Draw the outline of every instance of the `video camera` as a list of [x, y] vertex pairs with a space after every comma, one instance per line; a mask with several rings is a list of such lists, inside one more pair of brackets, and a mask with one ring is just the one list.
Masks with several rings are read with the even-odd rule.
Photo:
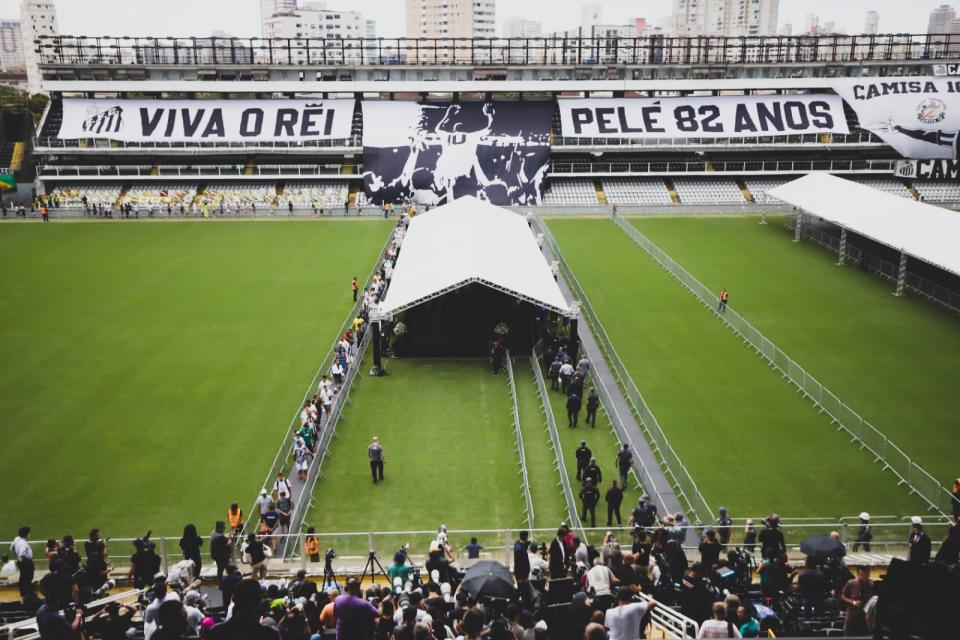
[[327, 562], [331, 562], [334, 558], [335, 560], [336, 556], [334, 548], [328, 548], [325, 553], [325, 561]]

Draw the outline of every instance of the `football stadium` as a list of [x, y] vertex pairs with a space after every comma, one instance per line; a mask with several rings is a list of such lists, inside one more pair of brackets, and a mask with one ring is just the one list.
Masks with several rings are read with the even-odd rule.
[[0, 401], [6, 457], [0, 637], [181, 638], [615, 638], [774, 637], [956, 637], [960, 524], [960, 393], [960, 155], [960, 46], [955, 35], [711, 37], [592, 36], [566, 38], [378, 39], [44, 36], [35, 43], [47, 106], [36, 119], [5, 111], [2, 148], [18, 188], [4, 195], [0, 242]]

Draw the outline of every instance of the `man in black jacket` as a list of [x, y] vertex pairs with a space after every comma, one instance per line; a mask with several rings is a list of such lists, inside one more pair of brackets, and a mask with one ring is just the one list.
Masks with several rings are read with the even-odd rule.
[[582, 512], [581, 519], [585, 525], [588, 512], [590, 515], [591, 528], [595, 527], [595, 511], [600, 495], [598, 490], [589, 476], [585, 481], [584, 485], [580, 492], [579, 496], [582, 502]]
[[570, 428], [575, 428], [578, 424], [579, 415], [582, 405], [581, 397], [575, 393], [571, 393], [568, 397], [566, 405], [568, 417], [568, 424]]
[[612, 519], [615, 514], [618, 526], [622, 525], [622, 520], [620, 510], [624, 495], [616, 480], [613, 480], [605, 495], [605, 500], [607, 504], [607, 527], [612, 526]]
[[781, 554], [786, 551], [785, 540], [782, 532], [779, 528], [779, 517], [775, 512], [764, 521], [765, 527], [759, 534], [759, 540], [761, 548], [761, 554], [764, 559], [768, 559], [779, 558]]
[[528, 580], [530, 572], [530, 563], [528, 554], [529, 542], [529, 532], [524, 530], [520, 532], [519, 539], [515, 541], [513, 549], [514, 567], [514, 573], [518, 584], [524, 583]]
[[594, 458], [590, 458], [589, 464], [587, 466], [584, 470], [584, 478], [590, 477], [595, 485], [602, 483], [602, 473]]
[[592, 452], [585, 440], [581, 440], [580, 445], [575, 451], [577, 466], [577, 474], [576, 476], [577, 480], [582, 480], [583, 477], [582, 472], [589, 464], [592, 457]]
[[912, 527], [911, 534], [908, 542], [909, 548], [909, 560], [912, 562], [922, 564], [929, 562], [931, 553], [931, 540], [923, 529], [922, 519], [918, 516], [911, 517]]
[[556, 536], [551, 542], [549, 550], [549, 567], [551, 575], [551, 579], [561, 579], [566, 577], [567, 555], [564, 544], [565, 530], [561, 527], [557, 532]]

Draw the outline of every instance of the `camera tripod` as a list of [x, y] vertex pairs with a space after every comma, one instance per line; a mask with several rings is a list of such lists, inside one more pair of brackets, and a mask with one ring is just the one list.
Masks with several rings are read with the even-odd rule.
[[337, 580], [332, 565], [332, 559], [329, 557], [325, 557], [325, 562], [323, 578], [321, 584], [324, 589], [328, 588], [332, 586], [342, 591], [341, 586]]
[[368, 559], [360, 578], [361, 585], [364, 579], [369, 576], [372, 581], [374, 581], [378, 575], [382, 575], [387, 581], [389, 585], [390, 580], [388, 575], [377, 558], [374, 550], [369, 551]]

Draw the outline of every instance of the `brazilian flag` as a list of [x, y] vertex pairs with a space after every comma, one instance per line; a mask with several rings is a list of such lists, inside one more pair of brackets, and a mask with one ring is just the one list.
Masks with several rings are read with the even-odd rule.
[[16, 180], [14, 172], [10, 170], [4, 170], [0, 169], [0, 192], [16, 191]]

